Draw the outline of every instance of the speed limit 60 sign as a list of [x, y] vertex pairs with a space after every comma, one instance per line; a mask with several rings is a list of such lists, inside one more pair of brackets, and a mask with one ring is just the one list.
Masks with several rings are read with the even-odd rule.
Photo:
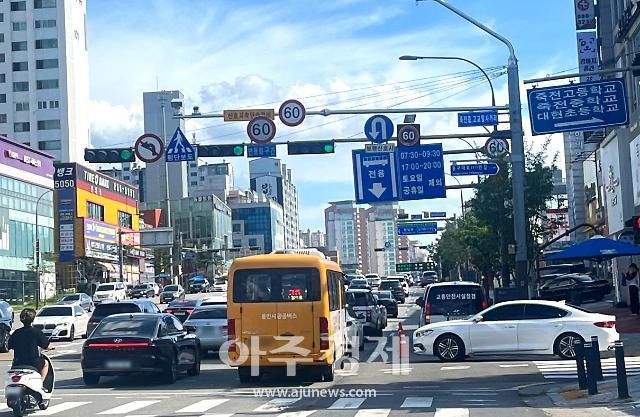
[[257, 116], [251, 120], [248, 124], [247, 129], [247, 133], [250, 139], [255, 143], [262, 144], [270, 142], [274, 137], [276, 132], [276, 128], [275, 124], [272, 120], [267, 117], [263, 116]]
[[415, 146], [420, 144], [420, 124], [397, 124], [397, 143], [399, 147], [406, 146]]
[[484, 153], [491, 158], [495, 158], [496, 159], [504, 157], [509, 151], [509, 145], [507, 139], [501, 138], [493, 137], [495, 138], [490, 138], [486, 141], [484, 149]]
[[296, 126], [302, 123], [305, 118], [306, 114], [306, 110], [303, 104], [299, 100], [290, 99], [283, 102], [278, 111], [278, 115], [283, 124], [291, 127]]

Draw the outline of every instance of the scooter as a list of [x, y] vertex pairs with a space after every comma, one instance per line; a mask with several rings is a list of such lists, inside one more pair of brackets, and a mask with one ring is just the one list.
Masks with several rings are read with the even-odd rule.
[[41, 410], [46, 410], [49, 405], [55, 383], [55, 378], [54, 369], [50, 359], [44, 353], [42, 356], [49, 365], [49, 370], [47, 376], [43, 382], [39, 370], [28, 366], [20, 366], [12, 367], [8, 373], [8, 378], [5, 387], [5, 397], [7, 402], [7, 406], [13, 410], [14, 417], [22, 417], [27, 410], [35, 409], [37, 407]]

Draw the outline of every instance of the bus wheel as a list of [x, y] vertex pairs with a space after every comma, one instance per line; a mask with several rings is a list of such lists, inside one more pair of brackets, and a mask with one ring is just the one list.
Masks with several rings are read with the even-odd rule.
[[249, 383], [258, 381], [260, 379], [260, 375], [256, 376], [252, 376], [251, 373], [251, 367], [249, 366], [242, 366], [238, 367], [238, 373], [239, 379], [241, 383]]
[[325, 365], [321, 367], [321, 371], [322, 379], [325, 382], [332, 382], [334, 379], [334, 369], [333, 364], [329, 365]]

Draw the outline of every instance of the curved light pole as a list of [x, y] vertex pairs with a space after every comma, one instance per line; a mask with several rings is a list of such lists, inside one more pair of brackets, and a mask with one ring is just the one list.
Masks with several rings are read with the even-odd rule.
[[36, 284], [36, 311], [39, 307], [40, 295], [40, 286], [41, 282], [40, 277], [40, 244], [38, 226], [39, 228], [39, 217], [38, 210], [40, 202], [43, 197], [49, 193], [53, 192], [53, 190], [47, 190], [38, 197], [36, 204], [35, 213], [35, 260]]

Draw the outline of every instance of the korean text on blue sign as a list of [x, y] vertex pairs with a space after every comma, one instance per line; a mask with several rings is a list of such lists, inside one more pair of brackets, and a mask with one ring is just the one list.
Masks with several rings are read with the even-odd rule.
[[396, 152], [398, 169], [398, 177], [400, 200], [414, 200], [440, 198], [446, 197], [445, 182], [444, 177], [442, 144], [429, 144], [405, 148], [398, 148]]
[[496, 175], [499, 171], [499, 166], [494, 163], [479, 163], [475, 164], [451, 164], [451, 176], [476, 175]]
[[624, 125], [628, 123], [628, 114], [624, 79], [619, 79], [606, 80], [560, 86], [537, 88], [528, 90], [528, 100], [532, 132], [536, 135], [568, 131], [581, 131], [617, 125]]
[[499, 125], [498, 116], [498, 110], [485, 110], [483, 111], [476, 111], [470, 112], [458, 113], [458, 127], [466, 127]]
[[437, 223], [435, 222], [408, 222], [406, 223], [398, 223], [398, 235], [408, 235], [431, 234], [436, 234], [438, 230]]
[[247, 157], [251, 158], [252, 157], [276, 157], [276, 144], [259, 145], [255, 145], [247, 145]]

